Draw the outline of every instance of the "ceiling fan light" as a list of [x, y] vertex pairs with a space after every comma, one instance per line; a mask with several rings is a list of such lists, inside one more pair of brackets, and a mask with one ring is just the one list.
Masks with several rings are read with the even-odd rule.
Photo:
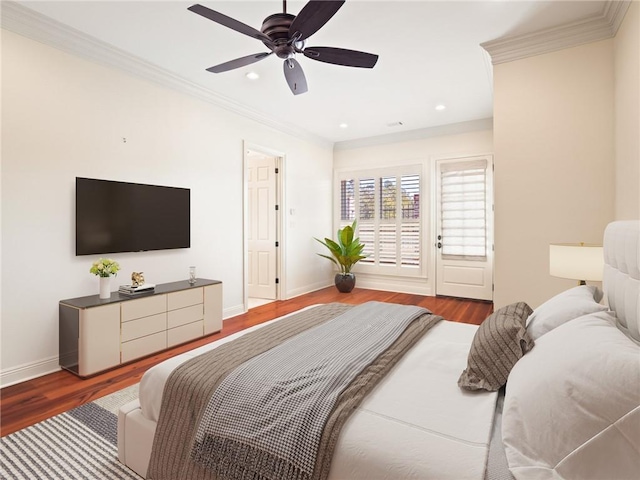
[[246, 77], [251, 80], [256, 80], [260, 78], [259, 74], [253, 71], [246, 73]]
[[446, 106], [442, 104], [440, 104], [435, 107], [435, 110], [440, 111], [442, 111], [446, 109]]

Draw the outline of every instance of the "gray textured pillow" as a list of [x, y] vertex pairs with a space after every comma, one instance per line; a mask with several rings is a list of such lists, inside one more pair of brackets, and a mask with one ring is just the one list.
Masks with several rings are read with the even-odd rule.
[[527, 332], [525, 326], [526, 320], [533, 310], [524, 302], [519, 302], [501, 308], [485, 319], [478, 329], [473, 339], [469, 354], [467, 367], [463, 372], [458, 381], [458, 387], [469, 390], [481, 390], [496, 391], [504, 385], [512, 368], [521, 357], [533, 347], [534, 342]]

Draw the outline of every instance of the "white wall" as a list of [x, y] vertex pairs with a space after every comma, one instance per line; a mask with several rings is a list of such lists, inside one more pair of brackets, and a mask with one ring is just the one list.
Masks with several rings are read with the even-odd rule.
[[[432, 208], [430, 187], [433, 162], [435, 158], [450, 157], [461, 157], [489, 153], [493, 152], [493, 138], [491, 129], [456, 134], [432, 136], [414, 140], [353, 148], [337, 149], [334, 153], [334, 167], [335, 171], [386, 167], [396, 165], [423, 165], [423, 184], [424, 189], [422, 211], [431, 213]], [[425, 277], [417, 278], [398, 278], [368, 275], [357, 272], [357, 265], [354, 270], [357, 274], [357, 285], [361, 287], [381, 289], [426, 295], [435, 295], [432, 276], [434, 249], [430, 247], [435, 241], [431, 232], [432, 220], [431, 215], [426, 215], [423, 220], [425, 224], [423, 247], [423, 257], [426, 261]], [[335, 224], [334, 231], [338, 228]]]
[[583, 242], [601, 243], [605, 225], [614, 218], [614, 109], [613, 40], [606, 40], [494, 66], [495, 228], [495, 306], [499, 307], [515, 301], [525, 301], [534, 307], [558, 292], [575, 285], [574, 281], [549, 276], [548, 244], [556, 242]]
[[640, 58], [640, 2], [632, 2], [614, 40], [615, 96], [615, 144], [616, 176], [615, 219], [620, 220], [640, 218]]
[[225, 316], [242, 311], [243, 295], [243, 174], [243, 141], [285, 152], [285, 208], [296, 208], [295, 221], [287, 222], [284, 233], [287, 297], [315, 289], [330, 278], [330, 267], [312, 253], [313, 236], [331, 228], [332, 149], [326, 146], [312, 144], [204, 102], [90, 62], [3, 30], [2, 35], [2, 252], [1, 380], [4, 385], [56, 369], [58, 349], [58, 300], [98, 293], [98, 279], [88, 272], [91, 262], [99, 256], [75, 257], [75, 176], [80, 176], [191, 188], [191, 249], [110, 255], [121, 263], [122, 271], [112, 284], [128, 283], [131, 271], [144, 271], [147, 282], [160, 283], [187, 278], [188, 265], [196, 265], [198, 276], [223, 281]]

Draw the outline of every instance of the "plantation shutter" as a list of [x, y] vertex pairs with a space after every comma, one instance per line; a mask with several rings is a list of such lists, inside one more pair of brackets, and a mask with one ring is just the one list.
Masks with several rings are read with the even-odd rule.
[[341, 228], [352, 223], [355, 218], [358, 222], [357, 235], [365, 246], [363, 252], [367, 257], [359, 262], [358, 266], [365, 266], [371, 273], [417, 275], [421, 273], [421, 240], [422, 236], [421, 209], [421, 183], [420, 174], [413, 167], [404, 169], [407, 173], [393, 169], [387, 169], [374, 172], [364, 172], [353, 177], [343, 177], [340, 181], [339, 223]]
[[442, 254], [442, 258], [458, 258], [474, 260], [485, 260], [487, 253], [487, 225], [486, 206], [487, 161], [483, 159], [442, 164], [440, 177]]
[[340, 190], [341, 194], [340, 199], [340, 221], [341, 229], [344, 225], [352, 223], [355, 218], [355, 199], [354, 180], [341, 180]]
[[357, 234], [364, 246], [362, 253], [366, 258], [360, 261], [365, 263], [374, 264], [378, 255], [375, 246], [376, 233], [375, 222], [375, 185], [376, 183], [375, 178], [360, 178], [357, 183], [358, 198], [356, 216], [358, 220], [358, 225]]
[[401, 177], [401, 232], [400, 239], [401, 243], [400, 254], [400, 262], [402, 266], [411, 267], [420, 267], [420, 233], [421, 229], [420, 212], [420, 175], [405, 175]]
[[380, 178], [378, 183], [379, 193], [379, 226], [378, 249], [379, 253], [378, 260], [381, 265], [395, 266], [397, 262], [397, 198], [396, 177], [387, 176]]

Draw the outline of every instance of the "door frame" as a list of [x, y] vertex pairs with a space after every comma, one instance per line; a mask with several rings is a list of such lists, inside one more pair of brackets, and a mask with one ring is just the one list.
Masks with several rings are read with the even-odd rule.
[[430, 181], [431, 195], [429, 196], [431, 201], [429, 228], [430, 232], [429, 237], [429, 252], [430, 260], [428, 270], [433, 296], [438, 296], [436, 275], [437, 269], [438, 254], [437, 243], [437, 224], [439, 199], [437, 197], [438, 188], [437, 183], [439, 181], [438, 172], [438, 162], [448, 160], [460, 160], [471, 159], [481, 157], [487, 157], [488, 165], [487, 169], [491, 177], [489, 185], [489, 194], [491, 205], [488, 218], [490, 225], [487, 232], [488, 238], [488, 243], [491, 247], [491, 254], [492, 290], [491, 301], [493, 301], [495, 292], [493, 288], [495, 284], [495, 211], [494, 176], [495, 170], [494, 157], [494, 153], [480, 153], [476, 154], [463, 154], [457, 155], [435, 156], [430, 156]]
[[276, 178], [276, 204], [280, 207], [276, 213], [276, 238], [279, 244], [276, 250], [276, 278], [280, 279], [276, 287], [276, 300], [282, 300], [286, 299], [283, 292], [286, 292], [285, 263], [285, 254], [286, 242], [283, 241], [285, 237], [285, 223], [283, 219], [285, 200], [284, 176], [285, 172], [285, 154], [279, 151], [243, 140], [243, 283], [242, 287], [243, 295], [243, 311], [248, 312], [248, 286], [249, 270], [248, 252], [249, 212], [248, 189], [248, 151], [253, 151], [276, 158], [276, 166], [279, 172]]

